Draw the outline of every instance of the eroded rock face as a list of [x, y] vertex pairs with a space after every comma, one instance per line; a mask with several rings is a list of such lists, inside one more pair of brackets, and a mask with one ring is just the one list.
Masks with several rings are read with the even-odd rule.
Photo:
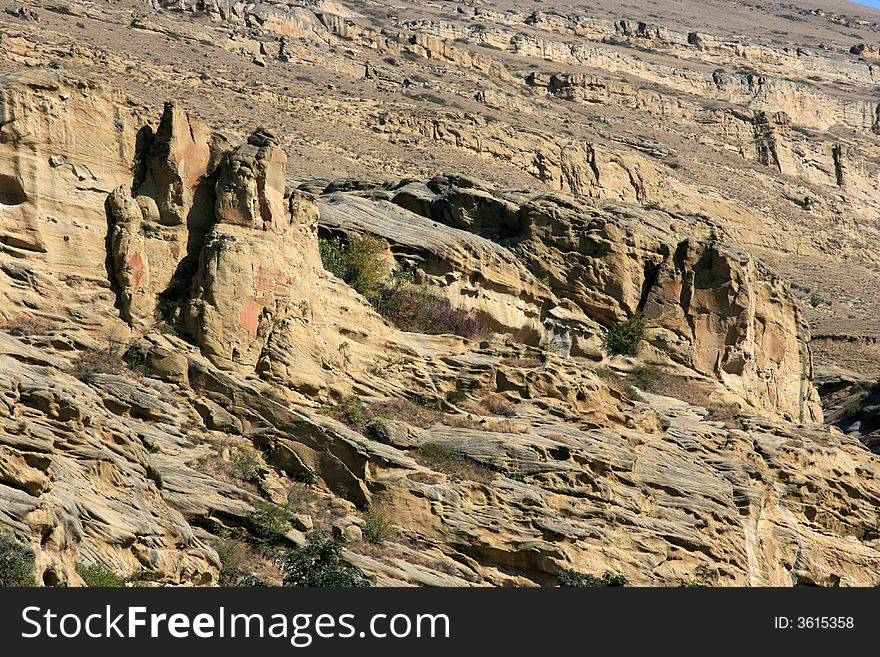
[[326, 229], [350, 234], [371, 233], [388, 241], [396, 258], [404, 263], [416, 263], [416, 271], [457, 305], [478, 312], [493, 330], [510, 334], [533, 344], [539, 344], [543, 336], [543, 305], [553, 294], [535, 278], [510, 251], [490, 240], [468, 231], [448, 226], [401, 208], [387, 200], [374, 200], [351, 194], [332, 192], [318, 197], [321, 226]]
[[[299, 545], [312, 527], [351, 537], [344, 558], [378, 576], [383, 585], [552, 585], [559, 568], [621, 573], [634, 584], [677, 586], [693, 580], [698, 567], [717, 569], [718, 583], [730, 585], [875, 585], [879, 564], [877, 459], [857, 439], [825, 427], [785, 420], [816, 421], [807, 338], [788, 292], [772, 271], [731, 244], [708, 218], [560, 194], [505, 192], [461, 177], [374, 185], [352, 181], [328, 186], [316, 197], [284, 184], [285, 154], [272, 134], [259, 129], [242, 145], [229, 150], [202, 124], [169, 105], [151, 142], [141, 175], [127, 170], [94, 199], [104, 222], [87, 244], [110, 257], [110, 269], [66, 258], [63, 238], [25, 258], [6, 240], [0, 255], [0, 286], [19, 320], [33, 309], [54, 308], [54, 323], [4, 325], [0, 332], [0, 527], [28, 540], [36, 554], [42, 584], [81, 584], [74, 565], [88, 562], [163, 584], [215, 584], [219, 575], [216, 526], [247, 531], [258, 501], [302, 506], [281, 548]], [[478, 341], [395, 331], [354, 291], [322, 269], [317, 242], [318, 225], [330, 231], [375, 233], [419, 270], [420, 282], [491, 319], [499, 332]], [[640, 311], [649, 319], [649, 344], [639, 359], [611, 358], [601, 352], [602, 333], [610, 324]], [[361, 509], [371, 504], [388, 508], [400, 533], [379, 557], [358, 542]], [[42, 188], [12, 165], [0, 180], [0, 220], [8, 227]], [[109, 336], [131, 365], [72, 375], [83, 352], [105, 353]], [[318, 409], [355, 395], [367, 416], [346, 426]], [[62, 199], [84, 197], [59, 184], [59, 225], [72, 226], [80, 206]], [[570, 338], [570, 350], [557, 354], [536, 347], [557, 329]], [[52, 275], [69, 267], [106, 294], [87, 296], [72, 272], [65, 288]], [[662, 372], [664, 389], [649, 388], [636, 369], [648, 362]], [[716, 397], [744, 407], [719, 419], [707, 408]], [[0, 145], [16, 161], [17, 150], [52, 150], [17, 138]], [[45, 91], [31, 89], [21, 107], [33, 106]], [[113, 115], [95, 102], [85, 116]], [[126, 132], [136, 145], [138, 124]]]
[[[318, 257], [316, 224], [317, 210], [313, 200], [296, 192], [286, 199], [281, 199], [282, 190], [270, 189], [277, 196], [271, 203], [276, 206], [266, 226], [284, 226], [276, 230], [265, 230], [258, 213], [259, 228], [226, 222], [230, 214], [220, 213], [220, 220], [209, 233], [200, 257], [200, 268], [194, 282], [193, 295], [185, 320], [187, 329], [196, 339], [204, 351], [219, 362], [240, 364], [252, 367], [256, 364], [275, 326], [285, 321], [299, 303], [311, 304], [308, 289], [314, 287], [322, 269]], [[251, 185], [254, 192], [266, 179], [239, 178], [236, 184]], [[257, 195], [249, 207], [253, 209], [270, 202], [265, 196]], [[228, 193], [247, 195], [248, 189], [234, 186]], [[232, 217], [236, 221], [241, 219], [243, 213], [235, 212]], [[222, 175], [218, 187], [225, 179]]]
[[279, 146], [276, 138], [262, 128], [249, 137], [247, 144], [238, 147], [224, 155], [219, 179], [216, 185], [216, 220], [221, 223], [265, 230], [272, 230], [281, 233], [287, 228], [287, 212], [283, 203], [287, 155]]
[[0, 360], [3, 370], [0, 389], [0, 525], [30, 539], [38, 556], [37, 577], [45, 585], [70, 585], [82, 582], [74, 569], [77, 562], [98, 563], [109, 569], [168, 583], [205, 585], [216, 581], [219, 563], [214, 549], [194, 537], [192, 527], [163, 497], [163, 482], [143, 440], [148, 422], [182, 422], [187, 418], [160, 400], [161, 384], [138, 384], [124, 377], [98, 373], [88, 385], [61, 371], [62, 363], [42, 349], [33, 348], [3, 334], [0, 338]]
[[238, 363], [252, 367], [257, 363], [275, 324], [285, 320], [298, 290], [301, 301], [307, 299], [304, 288], [314, 285], [321, 267], [317, 257], [316, 208], [313, 201], [300, 193], [284, 198], [284, 170], [286, 155], [272, 135], [265, 131], [257, 131], [244, 145], [225, 153], [216, 184], [215, 223], [209, 232], [199, 257], [200, 267], [194, 283], [193, 294], [185, 320], [187, 328], [207, 354], [222, 363]]
[[733, 245], [717, 242], [701, 246], [688, 241], [680, 244], [671, 258], [663, 262], [657, 270], [655, 282], [648, 295], [644, 310], [647, 317], [662, 329], [655, 338], [697, 371], [714, 376], [757, 407], [775, 408], [788, 419], [803, 422], [822, 422], [821, 402], [812, 384], [813, 368], [808, 331], [786, 286], [774, 273]]
[[139, 111], [128, 105], [121, 94], [87, 83], [22, 74], [0, 86], [0, 253], [6, 273], [0, 275], [0, 318], [4, 321], [14, 320], [24, 308], [37, 315], [56, 317], [63, 306], [84, 324], [111, 326], [118, 321], [118, 314], [107, 301], [114, 297], [107, 275], [107, 219], [104, 202], [111, 191], [130, 178], [129, 168], [134, 154], [135, 135], [143, 119]]
[[225, 141], [214, 135], [205, 123], [189, 117], [173, 103], [167, 103], [155, 135], [148, 125], [139, 131], [132, 183], [118, 187], [107, 200], [107, 210], [111, 223], [110, 248], [123, 317], [131, 324], [142, 328], [154, 323], [157, 313], [171, 316], [174, 306], [187, 291], [207, 232], [215, 222], [215, 182], [219, 158], [224, 151]]
[[[583, 316], [606, 327], [642, 311], [648, 319], [653, 343], [702, 374], [714, 377], [756, 407], [808, 422], [821, 420], [821, 406], [812, 384], [812, 362], [808, 331], [786, 286], [773, 271], [724, 240], [706, 220], [637, 207], [594, 203], [585, 199], [553, 195], [530, 197], [493, 193], [465, 181], [437, 179], [421, 190], [407, 184], [392, 194], [393, 201], [424, 214], [431, 219], [486, 235], [516, 252], [534, 278], [543, 278], [551, 289], [535, 294], [545, 305], [539, 320], [548, 319], [561, 298], [573, 303]], [[508, 282], [506, 294], [515, 299], [521, 293]], [[449, 258], [446, 265], [455, 268], [455, 259]]]

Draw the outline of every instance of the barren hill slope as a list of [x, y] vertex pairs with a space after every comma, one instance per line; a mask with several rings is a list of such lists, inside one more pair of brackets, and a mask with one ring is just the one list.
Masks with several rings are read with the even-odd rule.
[[128, 577], [164, 584], [226, 584], [244, 566], [276, 584], [281, 576], [268, 553], [301, 545], [315, 528], [346, 539], [345, 560], [390, 585], [549, 585], [561, 570], [620, 573], [636, 584], [682, 585], [704, 573], [723, 585], [874, 585], [879, 560], [877, 458], [858, 438], [824, 424], [814, 369], [843, 364], [873, 376], [876, 296], [880, 105], [875, 92], [880, 12], [843, 3], [792, 6], [784, 3], [544, 4], [538, 12], [499, 2], [434, 4], [312, 1], [279, 4], [80, 2], [11, 3], [0, 19], [0, 460], [0, 525], [32, 544], [42, 584], [81, 584], [76, 564], [96, 564]]

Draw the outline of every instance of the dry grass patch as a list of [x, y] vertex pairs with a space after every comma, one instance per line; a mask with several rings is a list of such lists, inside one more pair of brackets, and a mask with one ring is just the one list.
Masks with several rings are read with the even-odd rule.
[[294, 484], [288, 489], [287, 502], [287, 508], [291, 513], [311, 516], [316, 529], [329, 528], [336, 519], [348, 514], [341, 504], [334, 504], [334, 498], [327, 494], [322, 494], [309, 488], [306, 484]]
[[509, 367], [518, 368], [533, 368], [542, 365], [542, 361], [540, 358], [532, 356], [525, 357], [511, 357], [505, 358], [500, 361], [501, 364]]
[[268, 584], [276, 586], [280, 585], [283, 579], [283, 574], [277, 563], [263, 554], [252, 545], [243, 540], [233, 537], [230, 532], [218, 538], [212, 543], [221, 561], [220, 586], [236, 585], [241, 579], [243, 574], [250, 574]]
[[683, 377], [667, 373], [651, 365], [645, 365], [635, 369], [631, 375], [637, 379], [644, 389], [655, 394], [662, 395], [678, 399], [692, 405], [706, 408], [708, 412], [707, 419], [711, 421], [723, 422], [727, 428], [735, 428], [739, 426], [737, 418], [740, 412], [739, 406], [732, 403], [725, 403], [711, 402], [709, 397], [710, 391], [706, 385]]
[[452, 477], [457, 477], [461, 479], [486, 484], [492, 481], [495, 475], [493, 471], [487, 468], [449, 446], [439, 442], [431, 442], [421, 445], [413, 454], [415, 460], [422, 465]]
[[478, 429], [482, 428], [479, 422], [467, 416], [448, 414], [440, 410], [417, 404], [405, 399], [392, 399], [371, 405], [369, 411], [375, 417], [404, 422], [416, 427], [425, 429], [441, 424], [452, 427]]
[[741, 410], [738, 405], [731, 403], [724, 404], [716, 403], [707, 406], [708, 413], [707, 420], [723, 422], [726, 428], [738, 428], [740, 424], [738, 416]]
[[130, 372], [125, 362], [118, 353], [108, 350], [91, 350], [85, 351], [78, 355], [72, 364], [71, 373], [74, 377], [86, 383], [90, 383], [97, 375], [104, 374], [119, 375]]
[[443, 481], [443, 477], [435, 473], [425, 472], [412, 472], [407, 475], [408, 478], [413, 481], [429, 485], [435, 485], [440, 483]]
[[45, 335], [57, 328], [57, 323], [53, 321], [40, 318], [28, 317], [20, 317], [13, 320], [0, 324], [0, 330], [5, 331], [14, 336], [19, 337]]
[[492, 414], [501, 416], [510, 417], [514, 416], [516, 413], [516, 407], [500, 395], [492, 394], [482, 400], [482, 406]]
[[500, 433], [518, 434], [525, 433], [524, 427], [508, 420], [502, 420], [504, 421], [490, 422], [480, 426], [482, 430]]
[[[259, 480], [259, 470], [261, 463], [257, 450], [248, 446], [238, 446], [232, 447], [227, 443], [217, 443], [210, 441], [204, 441], [209, 447], [210, 451], [197, 457], [187, 465], [199, 472], [206, 474], [214, 479], [228, 483], [254, 493], [258, 491], [257, 484]], [[228, 460], [222, 457], [221, 451], [225, 448], [230, 448], [230, 456]]]

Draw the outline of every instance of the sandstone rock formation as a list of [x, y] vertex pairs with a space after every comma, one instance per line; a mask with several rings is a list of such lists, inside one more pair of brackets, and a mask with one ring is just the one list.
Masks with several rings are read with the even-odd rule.
[[[418, 6], [405, 0], [390, 16], [371, 5], [305, 0], [286, 4], [176, 3], [40, 6], [40, 20], [0, 24], [0, 441], [0, 527], [33, 547], [42, 585], [81, 585], [83, 564], [153, 585], [216, 585], [241, 565], [278, 584], [278, 567], [254, 549], [266, 508], [285, 515], [274, 549], [294, 549], [316, 528], [347, 539], [344, 559], [389, 585], [554, 585], [559, 569], [620, 573], [635, 585], [681, 586], [710, 571], [721, 585], [875, 586], [880, 565], [875, 391], [856, 374], [822, 379], [833, 425], [822, 424], [809, 329], [833, 327], [839, 308], [869, 308], [865, 298], [824, 303], [829, 290], [866, 295], [876, 254], [877, 103], [869, 48], [851, 50], [854, 30], [877, 31], [847, 18], [801, 14], [829, 46], [794, 48], [749, 36], [738, 9], [730, 14], [741, 36], [708, 19], [698, 32], [652, 20], [476, 6]], [[378, 237], [386, 260], [417, 289], [481, 319], [477, 337], [399, 330], [366, 299], [322, 266], [320, 238]], [[636, 354], [613, 356], [603, 342], [614, 325], [641, 313], [646, 336]], [[370, 508], [387, 512], [397, 533], [372, 544], [365, 526]], [[89, 30], [89, 42], [68, 35], [72, 15]]]

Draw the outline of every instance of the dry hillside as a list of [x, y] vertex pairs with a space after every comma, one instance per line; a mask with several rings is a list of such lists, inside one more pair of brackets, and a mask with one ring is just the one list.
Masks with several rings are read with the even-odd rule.
[[880, 554], [877, 410], [880, 205], [880, 11], [842, 2], [540, 2], [454, 2], [295, 0], [244, 4], [212, 0], [43, 0], [5, 4], [0, 29], [0, 531], [32, 551], [38, 583], [78, 586], [101, 578], [159, 585], [280, 584], [285, 560], [319, 531], [341, 542], [343, 565], [358, 568], [380, 585], [479, 586], [556, 585], [563, 572], [618, 575], [635, 585], [877, 585]]

